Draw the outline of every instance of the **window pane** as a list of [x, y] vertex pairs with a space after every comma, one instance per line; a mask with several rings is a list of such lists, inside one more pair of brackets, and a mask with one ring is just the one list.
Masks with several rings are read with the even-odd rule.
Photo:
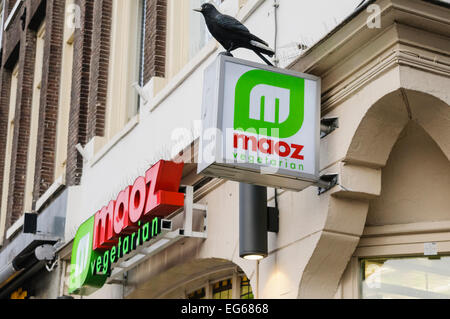
[[362, 298], [368, 299], [413, 298], [440, 299], [446, 299], [450, 298], [450, 257], [446, 257], [426, 258], [421, 257], [417, 258], [379, 259], [362, 260]]
[[241, 278], [240, 297], [240, 299], [254, 299], [253, 293], [252, 292], [252, 288], [251, 288], [249, 279], [245, 276]]
[[206, 295], [206, 293], [205, 288], [202, 288], [200, 289], [189, 294], [188, 293], [187, 299], [205, 299]]
[[213, 286], [213, 299], [232, 299], [232, 286], [231, 279], [227, 279], [229, 280], [225, 280], [215, 283]]

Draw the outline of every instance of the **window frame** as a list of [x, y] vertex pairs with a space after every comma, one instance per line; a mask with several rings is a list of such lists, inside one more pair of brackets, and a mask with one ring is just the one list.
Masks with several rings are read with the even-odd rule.
[[[189, 296], [199, 290], [204, 289], [205, 291], [205, 297], [202, 299], [213, 300], [214, 298], [214, 285], [220, 282], [227, 280], [231, 280], [231, 300], [241, 300], [241, 286], [242, 278], [245, 277], [249, 279], [249, 286], [251, 290], [254, 297], [253, 288], [250, 283], [250, 280], [246, 274], [241, 272], [234, 272], [232, 274], [220, 277], [213, 280], [208, 280], [207, 283], [198, 286], [194, 289], [191, 289], [185, 292], [185, 299], [189, 299]], [[240, 298], [235, 298], [237, 296]], [[219, 298], [215, 300], [220, 300]]]
[[8, 120], [6, 140], [5, 165], [1, 182], [3, 183], [2, 192], [0, 195], [2, 198], [0, 209], [0, 246], [3, 246], [3, 241], [13, 235], [12, 233], [7, 231], [12, 227], [8, 227], [8, 197], [11, 190], [9, 186], [10, 184], [10, 178], [12, 155], [13, 142], [16, 117], [16, 109], [19, 84], [19, 62], [17, 62], [11, 73], [11, 78], [10, 91], [8, 105]]
[[6, 31], [9, 27], [11, 23], [14, 19], [17, 14], [18, 14], [19, 10], [22, 5], [24, 1], [25, 0], [16, 0], [16, 2], [10, 13], [9, 13], [5, 23], [3, 31]]
[[0, 21], [1, 25], [0, 30], [0, 51], [3, 47], [3, 35], [4, 31], [5, 13], [5, 0], [1, 0], [0, 3], [0, 7], [1, 17]]

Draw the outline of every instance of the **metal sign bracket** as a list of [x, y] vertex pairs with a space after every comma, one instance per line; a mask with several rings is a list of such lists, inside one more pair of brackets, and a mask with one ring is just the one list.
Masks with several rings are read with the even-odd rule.
[[334, 186], [338, 185], [338, 174], [329, 174], [325, 175], [322, 175], [316, 185], [318, 188], [318, 194], [319, 196], [333, 188]]
[[332, 117], [330, 118], [325, 118], [321, 119], [321, 123], [320, 127], [321, 133], [321, 138], [323, 138], [330, 134], [338, 128], [339, 128], [339, 118], [337, 117]]
[[[184, 238], [198, 238], [207, 239], [207, 206], [205, 205], [194, 203], [194, 190], [193, 186], [185, 186], [185, 206], [161, 221], [161, 232], [160, 234], [132, 252], [123, 257], [114, 264], [112, 272], [106, 283], [108, 284], [119, 283], [123, 280], [123, 275], [128, 271], [135, 268], [141, 263]], [[195, 210], [203, 212], [203, 231], [193, 231], [193, 219]], [[181, 213], [185, 214], [183, 228], [172, 230], [172, 218]]]

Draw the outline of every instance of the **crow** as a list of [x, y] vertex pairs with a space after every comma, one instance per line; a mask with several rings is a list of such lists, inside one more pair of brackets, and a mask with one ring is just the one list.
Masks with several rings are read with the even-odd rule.
[[269, 65], [273, 66], [262, 54], [273, 57], [275, 53], [266, 42], [254, 35], [241, 23], [236, 19], [228, 15], [221, 14], [215, 7], [215, 6], [209, 3], [205, 3], [199, 8], [193, 10], [203, 14], [208, 29], [211, 34], [226, 50], [226, 55], [232, 56], [231, 52], [236, 49], [241, 48], [245, 48], [253, 51], [265, 62]]

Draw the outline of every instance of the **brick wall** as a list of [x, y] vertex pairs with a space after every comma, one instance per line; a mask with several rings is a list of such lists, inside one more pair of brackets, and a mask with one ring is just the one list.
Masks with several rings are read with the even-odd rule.
[[146, 19], [144, 53], [144, 83], [148, 82], [153, 76], [164, 77], [165, 73], [166, 47], [167, 2], [167, 0], [146, 0]]
[[[19, 78], [10, 180], [10, 191], [8, 195], [8, 212], [7, 227], [15, 222], [23, 213], [24, 198], [29, 142], [36, 43], [36, 31], [42, 20], [46, 18], [46, 27], [39, 113], [38, 144], [37, 142], [33, 199], [34, 203], [54, 182], [54, 173], [60, 84], [65, 10], [65, 0], [26, 0], [17, 15], [4, 34], [0, 74], [0, 177], [4, 173], [9, 107], [11, 68], [19, 61]], [[68, 153], [66, 179], [68, 186], [80, 184], [83, 165], [83, 159], [75, 147], [79, 143], [84, 146], [93, 136], [104, 136], [108, 80], [113, 0], [75, 0], [75, 4], [81, 8], [81, 28], [75, 29], [71, 101], [69, 120]], [[150, 80], [152, 76], [164, 77], [165, 68], [167, 0], [144, 0], [146, 24], [144, 50], [144, 82]], [[5, 6], [9, 13], [17, 0], [6, 0]], [[24, 30], [20, 18], [26, 7], [27, 15]], [[0, 183], [0, 195], [2, 190], [2, 183]]]
[[[25, 186], [28, 156], [30, 132], [33, 76], [35, 57], [36, 35], [34, 31], [25, 27], [42, 2], [27, 0], [21, 7], [3, 35], [3, 55], [1, 60], [6, 62], [2, 65], [2, 84], [0, 102], [1, 113], [0, 126], [0, 171], [3, 180], [5, 161], [5, 146], [8, 121], [11, 80], [11, 70], [18, 62], [19, 66], [17, 96], [15, 108], [14, 130], [12, 138], [12, 148], [9, 181], [9, 192], [7, 197], [0, 200], [7, 201], [6, 227], [10, 226], [22, 215], [25, 195]], [[5, 7], [11, 9], [16, 1], [10, 1]], [[32, 8], [28, 8], [30, 4], [34, 4]]]
[[[7, 228], [23, 215], [30, 132], [36, 46], [36, 31], [43, 19], [46, 19], [46, 27], [39, 113], [39, 122], [36, 154], [33, 199], [34, 203], [54, 183], [54, 173], [62, 56], [65, 8], [65, 0], [26, 0], [4, 34], [0, 70], [0, 177], [4, 174], [11, 80], [11, 71], [15, 64], [19, 62], [19, 72], [15, 123], [8, 197], [0, 200], [8, 200]], [[81, 181], [83, 159], [75, 147], [79, 143], [84, 146], [93, 136], [104, 136], [108, 80], [112, 16], [112, 4], [114, 0], [75, 0], [75, 4], [81, 8], [81, 28], [75, 29], [71, 101], [69, 120], [68, 153], [66, 177], [67, 186], [78, 185]], [[152, 76], [164, 77], [165, 68], [167, 0], [144, 0], [145, 4], [145, 16], [146, 22], [144, 52], [144, 82], [150, 80]], [[17, 0], [6, 0], [7, 17]], [[25, 9], [28, 9], [24, 29], [20, 19]], [[4, 184], [0, 182], [0, 195]]]
[[90, 66], [91, 60], [91, 50], [93, 31], [93, 23], [94, 1], [84, 0], [76, 0], [75, 4], [79, 6], [81, 10], [80, 23], [80, 28], [75, 30], [74, 43], [74, 51], [72, 83], [71, 105], [69, 119], [68, 154], [66, 176], [66, 182], [68, 186], [77, 185], [80, 183], [83, 165], [83, 161], [82, 157], [76, 149], [76, 145], [79, 143], [84, 146], [87, 142], [87, 128], [88, 118]]
[[35, 60], [36, 38], [35, 32], [31, 30], [26, 30], [22, 35], [19, 62], [18, 87], [16, 104], [14, 134], [12, 146], [11, 167], [9, 181], [8, 210], [7, 223], [7, 227], [11, 226], [23, 213], [27, 167], [29, 144], [30, 134], [33, 81], [34, 77], [33, 75]]
[[44, 51], [41, 95], [39, 117], [38, 140], [37, 145], [35, 178], [33, 200], [35, 201], [54, 183], [55, 150], [56, 146], [57, 123], [58, 115], [59, 93], [61, 73], [61, 67], [63, 40], [65, 1], [57, 0], [47, 0], [46, 15], [46, 32], [44, 41]]
[[[12, 71], [19, 59], [21, 32], [21, 25], [20, 20], [17, 18], [11, 22], [8, 30], [3, 32], [3, 37], [2, 39], [3, 45], [1, 61], [2, 61], [0, 72], [1, 76], [0, 105], [0, 177], [0, 205], [6, 201], [7, 207], [11, 198], [9, 195], [3, 198], [3, 183], [6, 155], [6, 145], [8, 138], [8, 124], [10, 108], [11, 85]], [[7, 15], [11, 5], [13, 5], [11, 1], [6, 1], [5, 6], [6, 10], [5, 15]], [[9, 224], [10, 211], [7, 211], [6, 221], [7, 225]], [[0, 234], [0, 236], [4, 236], [6, 234]], [[14, 123], [17, 123], [16, 118]]]
[[[72, 83], [72, 92], [69, 125], [68, 156], [67, 162], [66, 181], [68, 186], [80, 184], [83, 165], [83, 160], [76, 148], [77, 144], [85, 145], [93, 136], [103, 136], [105, 128], [107, 93], [110, 50], [110, 44], [112, 16], [112, 0], [76, 0], [76, 4], [81, 7], [81, 28], [75, 31], [74, 48], [74, 61]], [[146, 4], [145, 18], [146, 22], [144, 50], [145, 54], [144, 61], [144, 82], [150, 80], [153, 76], [164, 77], [165, 71], [167, 7], [167, 0], [145, 0]]]
[[111, 28], [112, 10], [113, 0], [95, 0], [94, 5], [92, 48], [90, 75], [90, 88], [88, 116], [88, 138], [89, 140], [95, 136], [103, 136], [105, 128], [105, 121], [107, 97], [110, 50]]

